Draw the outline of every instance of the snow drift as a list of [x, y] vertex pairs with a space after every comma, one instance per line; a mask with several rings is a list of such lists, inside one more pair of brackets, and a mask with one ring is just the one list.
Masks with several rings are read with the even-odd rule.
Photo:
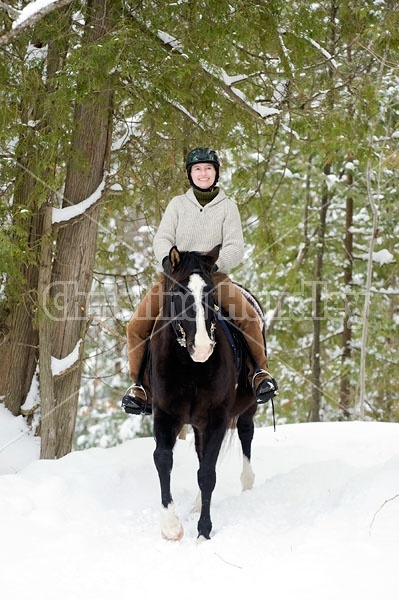
[[37, 461], [37, 444], [34, 439], [21, 435], [21, 423], [0, 406], [0, 460], [0, 515], [2, 538], [0, 553], [2, 597], [18, 599], [40, 595], [41, 599], [74, 600], [121, 598], [201, 598], [206, 594], [235, 598], [253, 596], [286, 600], [373, 599], [382, 594], [387, 598], [397, 598], [396, 565], [399, 554], [399, 424], [379, 423], [329, 423], [292, 425], [269, 429], [256, 429], [253, 447], [253, 465], [256, 476], [254, 489], [242, 494], [240, 490], [241, 451], [236, 436], [222, 451], [218, 464], [218, 480], [213, 500], [213, 538], [209, 541], [196, 546], [196, 516], [190, 512], [197, 493], [196, 477], [197, 463], [193, 440], [177, 441], [172, 486], [177, 510], [185, 530], [185, 536], [180, 544], [161, 540], [159, 529], [159, 486], [152, 456], [155, 442], [151, 439], [135, 439], [110, 449], [94, 449], [73, 453], [58, 461]]

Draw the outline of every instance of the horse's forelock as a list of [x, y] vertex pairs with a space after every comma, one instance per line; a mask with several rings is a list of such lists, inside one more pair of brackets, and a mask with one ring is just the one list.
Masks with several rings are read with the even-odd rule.
[[197, 252], [180, 252], [180, 263], [173, 270], [169, 268], [166, 272], [167, 278], [167, 288], [170, 289], [176, 284], [180, 284], [187, 283], [189, 278], [193, 272], [195, 272], [202, 276], [207, 281], [211, 277], [203, 255]]

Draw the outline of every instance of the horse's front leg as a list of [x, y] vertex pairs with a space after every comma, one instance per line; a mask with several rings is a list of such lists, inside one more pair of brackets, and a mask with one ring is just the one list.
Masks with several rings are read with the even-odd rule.
[[181, 540], [184, 533], [183, 528], [176, 514], [172, 496], [170, 482], [173, 463], [173, 448], [175, 444], [178, 433], [181, 428], [181, 423], [175, 419], [166, 414], [156, 410], [154, 416], [154, 435], [156, 442], [156, 447], [154, 453], [154, 460], [159, 476], [161, 491], [161, 510], [160, 514], [161, 528], [162, 535], [165, 539], [177, 541]]
[[202, 453], [198, 475], [198, 482], [201, 494], [201, 512], [198, 524], [198, 540], [209, 539], [212, 526], [210, 514], [211, 497], [216, 483], [216, 463], [227, 426], [224, 420], [216, 427], [209, 427], [204, 436], [203, 440]]

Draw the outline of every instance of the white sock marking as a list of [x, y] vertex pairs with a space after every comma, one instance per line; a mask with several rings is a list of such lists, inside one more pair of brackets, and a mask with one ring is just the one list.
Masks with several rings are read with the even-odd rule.
[[160, 516], [161, 528], [161, 532], [163, 537], [168, 540], [176, 541], [180, 541], [184, 535], [184, 531], [182, 526], [176, 514], [175, 509], [174, 503], [170, 503], [167, 508], [161, 506]]
[[242, 492], [244, 491], [252, 489], [254, 484], [255, 476], [250, 462], [246, 456], [243, 456], [243, 469], [241, 475]]

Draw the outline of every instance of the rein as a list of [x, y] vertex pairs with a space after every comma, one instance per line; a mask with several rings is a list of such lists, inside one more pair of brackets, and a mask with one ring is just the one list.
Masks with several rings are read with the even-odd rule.
[[176, 336], [177, 341], [181, 347], [187, 348], [186, 335], [184, 329], [181, 324], [181, 321], [176, 313], [176, 307], [175, 309], [174, 298], [172, 294], [171, 301], [171, 323]]

